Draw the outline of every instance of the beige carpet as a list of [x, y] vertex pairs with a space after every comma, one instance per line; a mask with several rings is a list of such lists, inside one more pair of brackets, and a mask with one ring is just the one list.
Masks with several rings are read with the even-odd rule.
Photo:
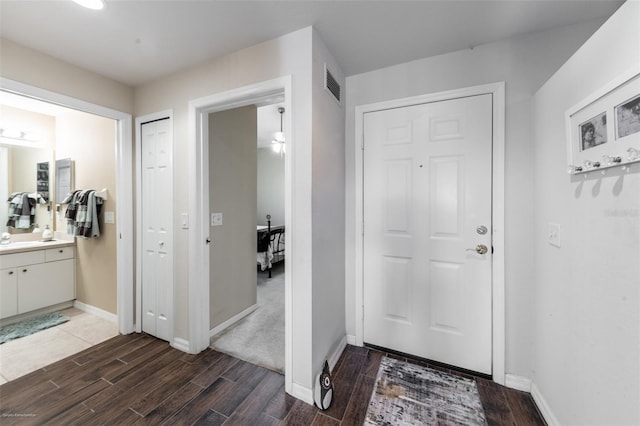
[[284, 270], [282, 262], [272, 270], [272, 278], [268, 279], [268, 272], [258, 272], [257, 295], [257, 309], [249, 315], [227, 329], [211, 338], [211, 348], [228, 354], [251, 363], [279, 372], [284, 374], [285, 343]]

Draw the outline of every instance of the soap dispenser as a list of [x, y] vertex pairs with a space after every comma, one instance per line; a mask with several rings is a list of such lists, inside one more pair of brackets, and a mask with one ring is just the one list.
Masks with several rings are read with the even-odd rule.
[[42, 233], [42, 237], [43, 241], [48, 241], [52, 240], [53, 236], [53, 233], [47, 224], [45, 227], [45, 228]]

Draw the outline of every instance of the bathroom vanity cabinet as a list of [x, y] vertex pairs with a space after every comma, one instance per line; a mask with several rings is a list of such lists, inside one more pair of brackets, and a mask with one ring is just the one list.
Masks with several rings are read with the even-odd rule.
[[75, 254], [73, 246], [57, 246], [45, 249], [26, 251], [0, 255], [0, 318], [5, 318], [69, 301], [75, 300]]

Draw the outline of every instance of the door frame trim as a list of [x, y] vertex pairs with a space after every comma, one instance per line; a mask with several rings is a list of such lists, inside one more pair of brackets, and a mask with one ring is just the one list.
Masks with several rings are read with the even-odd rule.
[[[292, 76], [288, 75], [189, 101], [188, 106], [188, 187], [189, 203], [188, 208], [190, 219], [188, 244], [189, 256], [188, 299], [188, 352], [197, 353], [207, 348], [210, 343], [210, 326], [209, 310], [210, 306], [209, 271], [210, 267], [208, 246], [205, 241], [209, 238], [209, 209], [208, 114], [244, 106], [267, 100], [272, 97], [284, 95], [285, 110], [284, 127], [285, 134], [292, 135], [293, 112], [292, 103]], [[302, 266], [285, 261], [285, 392], [293, 394], [293, 313], [292, 277]], [[288, 142], [287, 151], [285, 158], [285, 227], [290, 231], [285, 234], [286, 258], [292, 258], [295, 248], [292, 244], [293, 225], [295, 221], [292, 196], [294, 183], [293, 170], [293, 158], [295, 154], [295, 145]]]
[[[142, 139], [141, 126], [147, 123], [164, 119], [169, 119], [169, 134], [171, 149], [171, 201], [170, 205], [174, 208], [173, 200], [175, 192], [174, 185], [174, 154], [175, 148], [174, 144], [173, 123], [173, 109], [166, 110], [137, 117], [135, 118], [135, 154], [136, 176], [136, 201], [135, 205], [136, 211], [136, 240], [135, 249], [136, 255], [135, 312], [135, 332], [142, 333], [142, 269], [143, 247], [143, 231], [142, 226], [143, 222], [142, 213]], [[175, 290], [175, 269], [174, 264], [175, 254], [175, 245], [172, 241], [171, 247], [173, 252], [170, 257], [172, 274], [170, 292], [169, 296], [171, 308], [171, 313], [169, 321], [169, 328], [171, 331], [170, 341], [173, 347], [182, 347], [174, 341], [175, 334], [174, 325], [175, 308], [173, 295]], [[170, 234], [172, 239], [174, 239], [175, 231], [174, 222], [175, 213], [173, 210], [171, 219], [172, 227]]]
[[363, 161], [364, 127], [364, 114], [371, 112], [484, 94], [492, 94], [493, 132], [492, 151], [492, 225], [493, 229], [492, 242], [494, 250], [492, 257], [492, 374], [494, 382], [504, 385], [506, 361], [506, 339], [505, 260], [505, 222], [504, 218], [505, 182], [505, 82], [497, 82], [484, 85], [475, 86], [357, 106], [355, 110], [355, 174], [356, 178], [355, 193], [355, 252], [355, 314], [356, 319], [355, 344], [360, 346], [364, 345], [364, 311], [363, 307], [364, 293], [363, 271], [364, 231], [363, 225], [364, 215], [363, 204], [364, 166]]
[[108, 118], [117, 121], [116, 139], [116, 225], [117, 291], [117, 305], [118, 329], [121, 334], [128, 334], [134, 332], [134, 321], [133, 284], [134, 274], [132, 260], [134, 252], [133, 217], [133, 186], [132, 115], [127, 113], [23, 83], [0, 77], [0, 90], [9, 92]]

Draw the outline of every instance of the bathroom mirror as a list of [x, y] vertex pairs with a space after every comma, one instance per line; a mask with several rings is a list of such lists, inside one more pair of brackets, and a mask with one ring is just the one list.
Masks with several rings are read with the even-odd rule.
[[56, 160], [55, 166], [56, 168], [55, 174], [56, 188], [56, 204], [61, 204], [65, 198], [74, 188], [73, 177], [73, 164], [70, 158]]
[[[49, 175], [51, 174], [49, 168], [53, 158], [53, 151], [49, 149], [27, 147], [8, 144], [0, 142], [0, 200], [1, 204], [0, 219], [0, 232], [19, 233], [32, 232], [34, 227], [23, 229], [15, 228], [7, 226], [9, 204], [8, 200], [10, 195], [15, 192], [40, 193], [47, 202], [51, 196]], [[53, 230], [52, 214], [49, 201], [45, 204], [36, 204], [34, 224], [38, 225], [42, 230], [47, 225]]]
[[[0, 232], [23, 233], [32, 232], [36, 224], [43, 230], [48, 224], [51, 229], [55, 229], [50, 200], [54, 195], [52, 178], [54, 159], [54, 143], [56, 135], [55, 117], [42, 109], [30, 108], [34, 100], [0, 90]], [[35, 218], [31, 226], [23, 229], [7, 226], [9, 207], [8, 197], [14, 192], [40, 193], [47, 202], [46, 204], [36, 204]]]

